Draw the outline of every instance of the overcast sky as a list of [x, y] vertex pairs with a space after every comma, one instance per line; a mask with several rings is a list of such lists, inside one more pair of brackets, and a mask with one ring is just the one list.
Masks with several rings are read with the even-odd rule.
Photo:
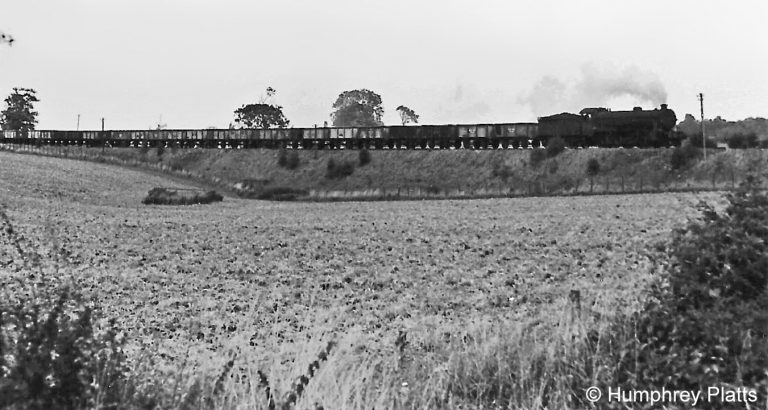
[[14, 46], [0, 45], [0, 95], [6, 96], [15, 85], [38, 90], [39, 129], [74, 129], [80, 113], [82, 129], [97, 129], [103, 116], [109, 129], [147, 128], [162, 120], [170, 128], [227, 127], [240, 104], [257, 102], [269, 85], [278, 91], [271, 101], [282, 106], [293, 127], [311, 126], [328, 120], [333, 102], [341, 91], [367, 87], [383, 96], [386, 124], [398, 124], [395, 108], [403, 104], [415, 110], [424, 124], [535, 121], [536, 117], [591, 106], [608, 106], [616, 110], [639, 105], [648, 108], [666, 101], [681, 120], [685, 113], [698, 113], [697, 92], [705, 93], [705, 114], [733, 120], [768, 114], [768, 0], [684, 1], [549, 0], [545, 1], [475, 0], [366, 1], [362, 0], [207, 1], [189, 0], [0, 0], [0, 30], [15, 37]]

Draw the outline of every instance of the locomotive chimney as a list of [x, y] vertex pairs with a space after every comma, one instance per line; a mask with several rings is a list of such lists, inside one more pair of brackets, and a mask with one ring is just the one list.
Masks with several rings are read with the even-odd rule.
[[666, 110], [668, 106], [667, 104], [661, 104], [661, 108], [662, 110]]

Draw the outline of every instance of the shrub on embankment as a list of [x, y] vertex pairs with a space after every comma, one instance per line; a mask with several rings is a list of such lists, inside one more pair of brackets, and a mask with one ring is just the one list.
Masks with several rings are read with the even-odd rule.
[[255, 193], [255, 195], [245, 197], [254, 197], [258, 199], [265, 200], [287, 201], [291, 201], [303, 198], [309, 193], [305, 190], [297, 189], [289, 187], [273, 186], [275, 187], [269, 187]]
[[195, 190], [184, 190], [169, 188], [154, 188], [149, 191], [147, 196], [141, 202], [147, 205], [151, 204], [158, 205], [180, 205], [207, 204], [215, 202], [219, 202], [223, 200], [223, 196], [212, 190], [203, 192]]

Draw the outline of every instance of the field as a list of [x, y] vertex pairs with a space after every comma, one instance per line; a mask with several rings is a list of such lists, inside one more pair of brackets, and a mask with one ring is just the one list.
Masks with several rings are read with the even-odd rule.
[[[183, 369], [186, 374], [217, 374], [232, 356], [235, 364], [226, 387], [229, 405], [242, 408], [265, 404], [255, 385], [247, 383], [259, 370], [267, 376], [276, 395], [282, 397], [309, 364], [327, 350], [329, 355], [298, 401], [300, 409], [320, 404], [327, 408], [422, 406], [437, 396], [446, 403], [481, 406], [485, 397], [457, 384], [463, 374], [480, 374], [473, 384], [492, 383], [481, 376], [499, 348], [512, 340], [521, 348], [546, 350], [553, 339], [562, 336], [567, 315], [581, 315], [582, 310], [607, 316], [636, 310], [648, 283], [667, 262], [661, 251], [672, 229], [696, 214], [694, 205], [701, 199], [717, 203], [719, 194], [663, 194], [499, 199], [495, 200], [320, 203], [275, 203], [226, 197], [222, 203], [187, 206], [143, 206], [140, 201], [152, 187], [185, 187], [181, 182], [113, 166], [0, 152], [0, 197], [15, 228], [24, 237], [23, 247], [40, 255], [43, 261], [22, 260], [6, 240], [0, 249], [0, 281], [11, 297], [27, 291], [31, 283], [49, 284], [74, 280], [106, 318], [115, 318], [129, 340], [129, 353], [135, 366], [148, 366], [172, 379]], [[517, 402], [538, 407], [535, 392]], [[579, 307], [568, 302], [571, 290], [580, 291]], [[38, 264], [41, 270], [31, 274], [23, 265]]]

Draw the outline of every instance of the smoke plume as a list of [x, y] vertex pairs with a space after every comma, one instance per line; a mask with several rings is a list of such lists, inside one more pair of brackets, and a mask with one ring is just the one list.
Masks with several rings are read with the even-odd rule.
[[[520, 99], [520, 102], [529, 105], [534, 114], [538, 116], [553, 114], [563, 112], [577, 112], [586, 107], [593, 107], [606, 106], [612, 102], [629, 100], [632, 105], [645, 105], [645, 108], [657, 107], [661, 104], [666, 102], [667, 93], [660, 79], [655, 73], [632, 66], [620, 70], [613, 68], [599, 68], [593, 65], [583, 65], [581, 69], [580, 78], [568, 84], [555, 77], [547, 76], [538, 81], [528, 95]], [[632, 109], [624, 106], [615, 109]]]

